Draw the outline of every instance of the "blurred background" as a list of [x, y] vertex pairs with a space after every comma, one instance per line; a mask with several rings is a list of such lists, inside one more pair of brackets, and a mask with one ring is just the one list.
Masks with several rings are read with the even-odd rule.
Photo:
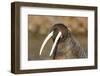
[[81, 45], [84, 49], [87, 49], [88, 47], [87, 43], [88, 41], [87, 42], [88, 37], [87, 32], [88, 34], [88, 18], [86, 17], [79, 17], [63, 16], [52, 16], [36, 15], [28, 15], [28, 60], [43, 60], [52, 59], [52, 55], [50, 58], [49, 55], [53, 42], [52, 43], [52, 39], [50, 39], [43, 50], [42, 54], [40, 57], [39, 54], [40, 48], [45, 38], [49, 33], [52, 26], [57, 23], [61, 23], [67, 26], [69, 30], [70, 30], [75, 37], [76, 39]]

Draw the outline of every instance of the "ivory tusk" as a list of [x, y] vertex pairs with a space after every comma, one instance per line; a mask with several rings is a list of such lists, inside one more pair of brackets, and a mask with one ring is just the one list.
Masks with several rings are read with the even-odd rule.
[[49, 34], [45, 39], [42, 45], [40, 50], [39, 55], [41, 55], [43, 49], [48, 40], [53, 36], [53, 31], [50, 33]]
[[57, 44], [57, 42], [59, 39], [62, 33], [60, 32], [59, 32], [55, 40], [50, 53], [49, 56], [51, 56]]

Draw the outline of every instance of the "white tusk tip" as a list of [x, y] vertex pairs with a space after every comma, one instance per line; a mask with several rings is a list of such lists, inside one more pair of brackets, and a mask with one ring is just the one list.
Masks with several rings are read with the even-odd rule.
[[52, 54], [49, 54], [50, 57]]
[[38, 54], [41, 55], [41, 53]]

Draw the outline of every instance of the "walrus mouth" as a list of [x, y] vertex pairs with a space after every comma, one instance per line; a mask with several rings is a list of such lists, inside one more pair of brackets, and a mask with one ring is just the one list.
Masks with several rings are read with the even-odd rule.
[[[55, 48], [60, 37], [62, 37], [62, 35], [61, 31], [59, 31], [52, 46], [51, 50], [49, 54], [50, 57], [52, 55]], [[41, 55], [44, 47], [50, 38], [53, 36], [54, 32], [53, 30], [52, 32], [50, 32], [44, 40], [41, 46], [40, 50], [39, 55]]]

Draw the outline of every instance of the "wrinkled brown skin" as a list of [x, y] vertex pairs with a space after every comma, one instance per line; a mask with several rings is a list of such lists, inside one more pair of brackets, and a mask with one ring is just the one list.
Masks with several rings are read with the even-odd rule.
[[53, 59], [61, 59], [76, 58], [86, 58], [87, 56], [84, 49], [82, 48], [78, 42], [73, 36], [72, 34], [64, 24], [55, 24], [52, 29], [51, 31], [55, 31], [54, 32], [53, 38], [52, 36], [53, 42], [54, 42], [57, 35], [60, 30], [62, 33], [62, 38], [59, 39], [57, 44], [54, 50], [53, 57]]

